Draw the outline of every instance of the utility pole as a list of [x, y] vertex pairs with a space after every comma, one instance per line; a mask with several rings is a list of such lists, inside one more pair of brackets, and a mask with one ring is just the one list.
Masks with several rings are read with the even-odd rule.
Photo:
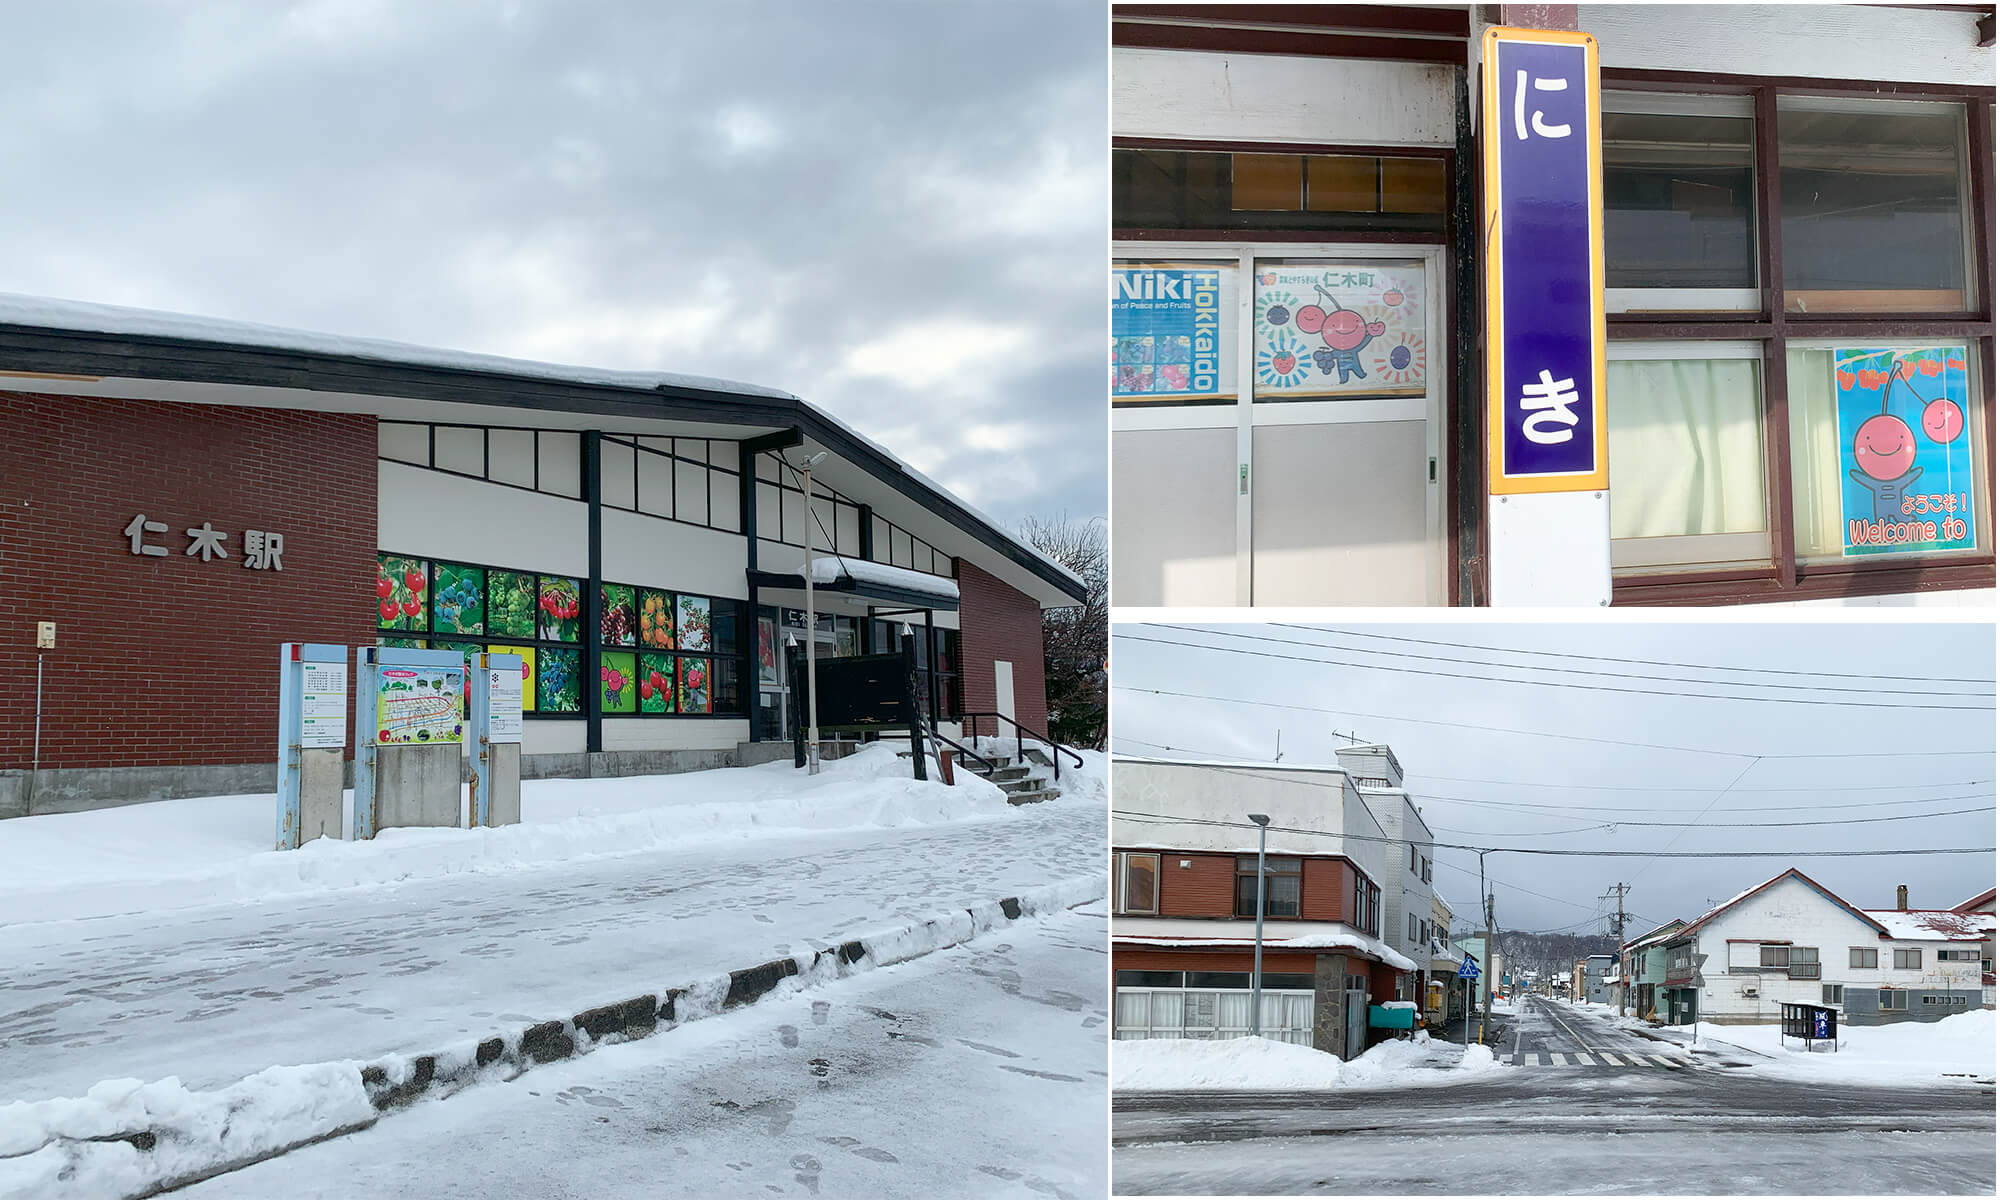
[[[1614, 929], [1618, 948], [1614, 960], [1621, 979], [1623, 981], [1624, 969], [1625, 916], [1623, 901], [1631, 885], [1621, 882], [1615, 884], [1601, 898], [1610, 898], [1615, 895], [1617, 906]], [[1619, 1014], [1621, 1018], [1626, 1015], [1625, 1008], [1629, 987], [1629, 981], [1619, 988]]]
[[1485, 869], [1485, 851], [1480, 851], [1480, 876], [1485, 915], [1487, 974], [1481, 1023], [1482, 1043], [1486, 1027], [1490, 1025], [1492, 996], [1499, 983], [1495, 964], [1493, 896], [1487, 887]]

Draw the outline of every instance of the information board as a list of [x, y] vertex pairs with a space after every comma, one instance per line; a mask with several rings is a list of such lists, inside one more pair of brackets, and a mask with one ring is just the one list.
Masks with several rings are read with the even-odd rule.
[[517, 668], [486, 669], [490, 714], [487, 738], [489, 742], [499, 744], [514, 744], [521, 742], [523, 723], [522, 716], [523, 682], [521, 673]]
[[465, 682], [464, 667], [418, 667], [380, 666], [377, 702], [377, 742], [384, 745], [462, 743], [464, 727], [460, 708]]
[[1237, 312], [1237, 269], [1234, 263], [1121, 262], [1114, 265], [1112, 295], [1112, 398], [1114, 403], [1221, 403], [1235, 400], [1234, 346]]
[[299, 744], [302, 748], [340, 749], [345, 747], [347, 738], [347, 702], [348, 670], [345, 663], [301, 663], [301, 730]]

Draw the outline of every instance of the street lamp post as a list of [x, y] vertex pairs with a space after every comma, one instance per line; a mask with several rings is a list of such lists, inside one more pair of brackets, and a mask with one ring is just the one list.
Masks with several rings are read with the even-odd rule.
[[826, 457], [828, 452], [822, 451], [808, 458], [800, 469], [808, 517], [805, 533], [806, 558], [804, 571], [807, 624], [806, 650], [807, 660], [807, 702], [808, 712], [807, 765], [809, 775], [817, 775], [821, 769], [816, 688], [816, 639], [817, 633], [812, 550], [812, 508], [811, 473], [814, 466]]
[[1264, 915], [1266, 903], [1265, 852], [1269, 815], [1252, 813], [1248, 818], [1259, 827], [1259, 843], [1257, 863], [1257, 884], [1255, 894], [1256, 913], [1255, 936], [1253, 948], [1253, 969], [1251, 978], [1252, 1004], [1250, 1031], [1252, 1036], [1261, 1036], [1261, 971]]

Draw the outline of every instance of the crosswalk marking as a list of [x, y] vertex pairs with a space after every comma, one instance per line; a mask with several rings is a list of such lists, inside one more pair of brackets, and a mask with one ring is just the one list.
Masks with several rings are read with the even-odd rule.
[[1567, 1067], [1571, 1066], [1594, 1067], [1632, 1067], [1680, 1070], [1693, 1066], [1693, 1059], [1683, 1054], [1644, 1054], [1630, 1051], [1612, 1052], [1595, 1050], [1588, 1052], [1521, 1051], [1518, 1055], [1519, 1065], [1545, 1067]]

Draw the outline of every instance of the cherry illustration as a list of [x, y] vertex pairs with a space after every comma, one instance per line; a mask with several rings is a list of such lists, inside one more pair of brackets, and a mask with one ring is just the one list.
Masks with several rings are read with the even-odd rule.
[[1951, 400], [1940, 398], [1929, 403], [1922, 412], [1921, 424], [1925, 435], [1932, 441], [1939, 444], [1948, 444], [1956, 439], [1964, 427], [1964, 414], [1958, 404]]

